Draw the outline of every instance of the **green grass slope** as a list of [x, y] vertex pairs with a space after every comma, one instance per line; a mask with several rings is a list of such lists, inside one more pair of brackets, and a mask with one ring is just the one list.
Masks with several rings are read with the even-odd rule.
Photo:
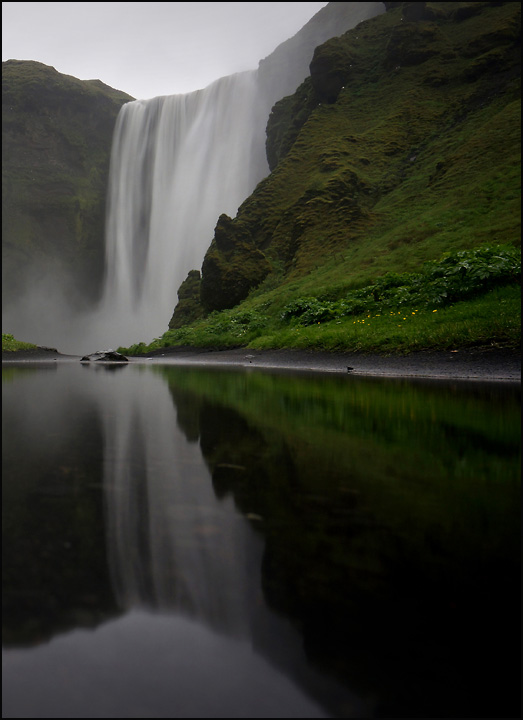
[[37, 347], [35, 344], [17, 340], [12, 334], [8, 333], [2, 333], [2, 352], [14, 352], [22, 350], [32, 349], [36, 349]]
[[[311, 74], [295, 94], [275, 105], [268, 126], [268, 155], [273, 171], [244, 202], [233, 221], [222, 217], [203, 264], [200, 283], [193, 283], [194, 292], [204, 299], [204, 317], [191, 322], [191, 314], [150, 345], [140, 344], [125, 351], [137, 352], [180, 343], [213, 346], [292, 347], [386, 351], [488, 344], [516, 346], [520, 336], [520, 101], [520, 3], [403, 3], [318, 47], [311, 64]], [[416, 284], [431, 283], [440, 272], [441, 294], [410, 292]], [[298, 303], [309, 310], [315, 306], [319, 317], [313, 325], [289, 310]], [[378, 291], [384, 283], [397, 294], [385, 302]], [[235, 289], [228, 306], [223, 300], [228, 286]]]

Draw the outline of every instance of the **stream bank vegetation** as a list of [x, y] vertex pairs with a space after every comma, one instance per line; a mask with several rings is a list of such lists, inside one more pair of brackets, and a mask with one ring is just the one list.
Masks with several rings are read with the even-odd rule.
[[17, 340], [11, 333], [2, 333], [2, 352], [14, 352], [22, 350], [35, 349], [37, 348], [37, 345], [27, 342]]
[[512, 246], [487, 246], [444, 254], [439, 261], [427, 261], [418, 272], [402, 273], [391, 271], [362, 287], [337, 293], [332, 288], [313, 296], [300, 291], [299, 283], [264, 292], [259, 287], [240, 307], [213, 313], [193, 324], [170, 330], [149, 344], [139, 343], [118, 351], [132, 355], [147, 354], [167, 347], [182, 346], [221, 348], [246, 347], [259, 349], [282, 348], [390, 353], [400, 353], [428, 349], [447, 349], [476, 346], [517, 347], [520, 341], [521, 250]]

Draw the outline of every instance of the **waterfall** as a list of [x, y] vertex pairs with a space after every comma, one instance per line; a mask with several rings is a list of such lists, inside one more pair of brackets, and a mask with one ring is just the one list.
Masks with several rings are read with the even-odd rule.
[[106, 258], [107, 270], [104, 312], [117, 320], [118, 334], [126, 341], [149, 340], [165, 331], [177, 299], [177, 290], [190, 269], [199, 268], [212, 238], [216, 220], [222, 212], [234, 216], [240, 204], [268, 170], [262, 146], [252, 138], [262, 137], [266, 117], [256, 72], [246, 72], [220, 79], [206, 89], [183, 95], [168, 96], [128, 103], [122, 108], [116, 124], [112, 151], [108, 206]]
[[148, 342], [165, 332], [177, 300], [177, 290], [190, 269], [199, 269], [212, 239], [217, 219], [223, 212], [234, 217], [239, 206], [268, 172], [265, 150], [265, 128], [270, 111], [275, 102], [294, 91], [307, 75], [314, 48], [321, 43], [384, 11], [384, 3], [329, 3], [295, 36], [281, 45], [253, 71], [240, 73], [218, 80], [205, 89], [184, 95], [165, 96], [126, 104], [120, 112], [115, 129], [111, 160], [106, 237], [106, 279], [104, 297], [96, 319], [97, 337], [105, 336], [108, 344], [126, 345], [140, 341]]

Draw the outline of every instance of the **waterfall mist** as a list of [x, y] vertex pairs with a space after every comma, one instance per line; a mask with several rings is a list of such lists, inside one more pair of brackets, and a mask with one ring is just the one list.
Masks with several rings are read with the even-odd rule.
[[64, 279], [56, 274], [44, 285], [31, 286], [22, 300], [9, 307], [4, 316], [4, 328], [23, 339], [57, 347], [60, 351], [82, 354], [143, 341], [148, 343], [165, 332], [177, 301], [177, 291], [190, 269], [199, 269], [212, 239], [216, 223], [222, 212], [234, 217], [239, 206], [269, 172], [265, 152], [265, 128], [273, 104], [294, 91], [308, 74], [315, 46], [384, 11], [383, 2], [359, 3], [328, 3], [303, 29], [260, 62], [258, 69], [221, 78], [206, 88], [191, 93], [131, 102], [121, 108], [114, 132], [107, 202], [105, 279], [101, 300], [92, 311], [79, 310], [62, 290]]

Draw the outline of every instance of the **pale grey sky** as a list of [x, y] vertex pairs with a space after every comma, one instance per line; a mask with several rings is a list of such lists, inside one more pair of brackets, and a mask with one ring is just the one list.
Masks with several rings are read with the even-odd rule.
[[205, 87], [217, 78], [240, 71], [253, 69], [282, 42], [296, 34], [311, 17], [328, 3], [321, 2], [64, 2], [2, 2], [2, 59], [35, 60], [54, 67], [60, 72], [83, 80], [97, 79], [138, 99], [188, 92]]

